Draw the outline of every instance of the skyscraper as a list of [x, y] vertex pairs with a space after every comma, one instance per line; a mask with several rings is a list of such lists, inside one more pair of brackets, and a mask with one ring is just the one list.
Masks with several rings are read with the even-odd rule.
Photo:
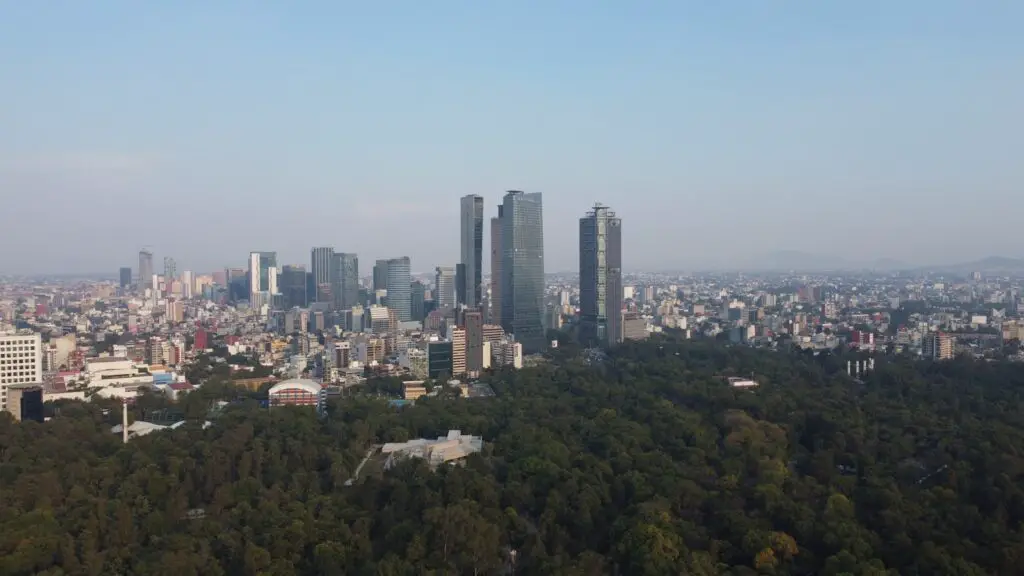
[[598, 204], [580, 220], [579, 243], [580, 309], [580, 343], [589, 346], [608, 346], [621, 341], [621, 326], [623, 297], [621, 259], [621, 219], [607, 207]]
[[484, 368], [483, 356], [484, 345], [483, 330], [483, 317], [481, 311], [477, 308], [466, 308], [462, 314], [462, 326], [465, 332], [466, 350], [466, 372], [473, 376], [477, 376]]
[[401, 257], [385, 261], [387, 273], [386, 279], [387, 301], [388, 308], [394, 311], [400, 322], [407, 322], [412, 319], [410, 294], [411, 286], [411, 263], [409, 257]]
[[282, 294], [284, 302], [284, 307], [289, 309], [295, 307], [303, 308], [307, 306], [306, 295], [306, 272], [304, 266], [294, 265], [286, 265], [282, 268], [282, 272], [280, 281]]
[[169, 292], [171, 283], [177, 279], [177, 271], [175, 259], [170, 257], [164, 257], [163, 264], [164, 265], [163, 280]]
[[484, 201], [482, 197], [477, 195], [467, 195], [461, 199], [460, 213], [461, 247], [461, 257], [457, 274], [456, 290], [458, 303], [471, 307], [479, 306], [481, 301], [483, 234], [483, 217]]
[[372, 288], [374, 291], [379, 290], [386, 290], [388, 274], [388, 260], [384, 259], [380, 259], [375, 262], [373, 269], [373, 284]]
[[502, 227], [503, 205], [498, 204], [498, 216], [491, 218], [491, 237], [490, 260], [491, 268], [490, 285], [491, 291], [489, 301], [489, 323], [496, 325], [501, 325], [502, 305], [501, 298], [503, 249], [502, 251]]
[[121, 288], [125, 288], [129, 287], [132, 283], [132, 269], [129, 267], [121, 267], [119, 270], [119, 284]]
[[334, 249], [331, 247], [314, 247], [311, 251], [311, 271], [313, 276], [315, 289], [315, 302], [330, 302], [333, 279], [331, 273], [334, 256]]
[[277, 265], [275, 252], [250, 252], [248, 274], [250, 296], [254, 294], [267, 293], [268, 297], [278, 292], [276, 268]]
[[359, 298], [359, 287], [358, 256], [353, 253], [334, 253], [331, 271], [331, 288], [335, 310], [347, 310], [360, 303]]
[[450, 310], [454, 308], [456, 303], [456, 280], [455, 270], [451, 267], [436, 267], [435, 272], [435, 288], [433, 294], [437, 309], [445, 309]]
[[410, 308], [412, 321], [422, 322], [425, 317], [425, 287], [423, 283], [417, 280], [411, 281], [410, 292]]
[[545, 289], [542, 202], [542, 194], [510, 191], [503, 198], [502, 223], [502, 286], [501, 291], [502, 325], [506, 332], [513, 334], [527, 354], [539, 352], [544, 348], [545, 339], [544, 322], [544, 293]]
[[153, 271], [153, 254], [146, 250], [139, 251], [139, 268], [138, 285], [141, 291], [147, 288], [156, 288], [152, 285]]

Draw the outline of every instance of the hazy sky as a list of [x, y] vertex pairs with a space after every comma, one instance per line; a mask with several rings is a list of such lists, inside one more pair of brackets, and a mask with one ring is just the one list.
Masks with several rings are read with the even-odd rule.
[[206, 0], [61, 2], [0, 0], [0, 272], [115, 271], [120, 264], [135, 267], [140, 246], [178, 259], [178, 270], [243, 266], [249, 250], [277, 250], [280, 263], [309, 263], [309, 247], [327, 245], [358, 253], [366, 274], [374, 258], [408, 255], [419, 272], [458, 258], [458, 198], [471, 192], [484, 196], [487, 219], [507, 189], [544, 192], [547, 270], [576, 269], [578, 217], [597, 200], [623, 216], [626, 269], [679, 267], [749, 261], [744, 255], [795, 249], [859, 260], [887, 257], [930, 263], [993, 255], [1024, 256], [1024, 34], [1024, 2], [927, 0], [818, 2], [544, 0], [415, 2]]

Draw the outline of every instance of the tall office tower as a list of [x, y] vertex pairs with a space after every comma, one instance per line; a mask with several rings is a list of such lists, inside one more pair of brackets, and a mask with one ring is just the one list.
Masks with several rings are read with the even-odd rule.
[[156, 288], [152, 285], [153, 271], [153, 254], [146, 250], [139, 251], [139, 268], [138, 285], [140, 290], [144, 290], [147, 288]]
[[163, 261], [164, 270], [163, 274], [164, 278], [164, 282], [167, 287], [168, 292], [171, 285], [177, 278], [177, 274], [176, 261], [170, 257], [165, 257]]
[[125, 288], [129, 287], [132, 283], [132, 269], [129, 267], [121, 267], [119, 270], [119, 284], [121, 288]]
[[580, 220], [579, 240], [580, 316], [580, 342], [586, 346], [609, 346], [622, 341], [621, 326], [623, 299], [621, 260], [621, 219], [607, 207], [598, 204]]
[[372, 287], [373, 291], [381, 290], [385, 290], [387, 285], [388, 271], [388, 260], [384, 259], [376, 260], [373, 270], [373, 285]]
[[425, 296], [426, 288], [423, 283], [417, 280], [412, 282], [410, 288], [410, 309], [412, 317], [412, 321], [422, 322], [425, 317]]
[[275, 252], [251, 252], [249, 257], [248, 272], [249, 292], [250, 296], [257, 293], [265, 292], [269, 294], [273, 294], [277, 291], [276, 274], [276, 267], [277, 265]]
[[14, 385], [35, 384], [42, 383], [42, 341], [39, 333], [26, 334], [8, 333], [10, 334], [0, 334], [0, 354], [6, 361], [0, 365], [0, 409], [7, 409], [8, 387]]
[[504, 205], [498, 204], [498, 216], [491, 218], [491, 243], [490, 251], [491, 263], [490, 287], [489, 304], [489, 323], [500, 326], [502, 315], [502, 301], [501, 297], [503, 252], [502, 245], [503, 219]]
[[542, 194], [511, 191], [504, 196], [501, 217], [502, 230], [501, 237], [502, 256], [501, 275], [501, 326], [509, 333], [513, 334], [522, 345], [525, 354], [539, 353], [545, 345], [544, 316], [544, 297], [545, 289], [543, 235]]
[[192, 299], [195, 295], [196, 281], [194, 273], [190, 270], [186, 270], [182, 272], [181, 280], [182, 284], [182, 296], [186, 299]]
[[455, 270], [451, 267], [437, 267], [435, 273], [435, 289], [433, 294], [437, 309], [450, 310], [454, 308], [456, 303]]
[[410, 294], [411, 282], [411, 263], [409, 257], [401, 257], [385, 261], [387, 273], [386, 279], [387, 303], [388, 308], [395, 311], [397, 317], [400, 322], [407, 322], [412, 319]]
[[346, 310], [360, 303], [359, 296], [359, 285], [358, 256], [353, 253], [335, 253], [333, 257], [333, 264], [331, 270], [331, 289], [335, 310]]
[[484, 368], [483, 352], [484, 348], [483, 321], [483, 315], [479, 308], [468, 308], [463, 311], [461, 325], [465, 332], [466, 351], [465, 356], [466, 372], [472, 376], [477, 376]]
[[333, 281], [331, 272], [334, 260], [334, 249], [331, 247], [316, 247], [311, 249], [311, 271], [314, 277], [315, 293], [315, 302], [328, 302], [332, 301], [331, 296], [332, 283]]
[[283, 297], [284, 309], [290, 309], [295, 307], [304, 308], [308, 305], [306, 298], [306, 271], [304, 266], [292, 265], [285, 265], [282, 269], [280, 281], [280, 290]]
[[456, 276], [457, 302], [468, 307], [475, 307], [480, 306], [481, 298], [483, 235], [483, 217], [484, 201], [481, 196], [473, 195], [468, 195], [461, 198], [460, 215], [461, 243], [461, 257]]

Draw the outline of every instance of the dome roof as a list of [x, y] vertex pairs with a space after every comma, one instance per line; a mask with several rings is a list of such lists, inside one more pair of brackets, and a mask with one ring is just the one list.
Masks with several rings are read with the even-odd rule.
[[309, 379], [289, 379], [276, 384], [269, 389], [268, 395], [273, 395], [279, 392], [290, 389], [299, 388], [311, 394], [317, 395], [321, 393], [322, 388], [321, 384]]

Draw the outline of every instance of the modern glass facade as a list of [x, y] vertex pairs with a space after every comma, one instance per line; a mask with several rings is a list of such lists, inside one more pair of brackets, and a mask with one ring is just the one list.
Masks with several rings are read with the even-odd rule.
[[412, 319], [411, 306], [411, 263], [408, 257], [386, 260], [387, 274], [387, 280], [386, 284], [388, 308], [394, 311], [400, 322], [407, 322]]
[[621, 261], [621, 220], [608, 207], [597, 205], [580, 220], [579, 246], [580, 278], [580, 342], [588, 346], [608, 346], [621, 341], [622, 335], [621, 325], [623, 297]]
[[359, 296], [358, 256], [353, 253], [334, 253], [331, 271], [331, 287], [334, 307], [339, 310], [346, 310], [360, 303]]
[[545, 291], [542, 194], [511, 191], [504, 196], [502, 215], [502, 288], [501, 293], [502, 325], [506, 332], [513, 334], [527, 354], [540, 352], [545, 346], [545, 333], [543, 319]]
[[461, 254], [458, 281], [456, 288], [458, 303], [471, 307], [479, 306], [481, 301], [483, 234], [483, 221], [484, 201], [482, 197], [477, 195], [467, 195], [461, 199], [460, 206]]
[[306, 272], [304, 266], [285, 265], [282, 270], [280, 291], [282, 295], [284, 303], [284, 308], [289, 308], [298, 307], [303, 308], [307, 306], [306, 293], [307, 293]]
[[140, 290], [143, 290], [147, 288], [155, 288], [152, 284], [153, 274], [153, 254], [148, 251], [144, 250], [139, 252], [139, 270], [138, 285]]
[[313, 277], [313, 281], [315, 288], [315, 302], [331, 302], [332, 267], [334, 259], [334, 249], [331, 247], [316, 247], [311, 250], [311, 270]]

